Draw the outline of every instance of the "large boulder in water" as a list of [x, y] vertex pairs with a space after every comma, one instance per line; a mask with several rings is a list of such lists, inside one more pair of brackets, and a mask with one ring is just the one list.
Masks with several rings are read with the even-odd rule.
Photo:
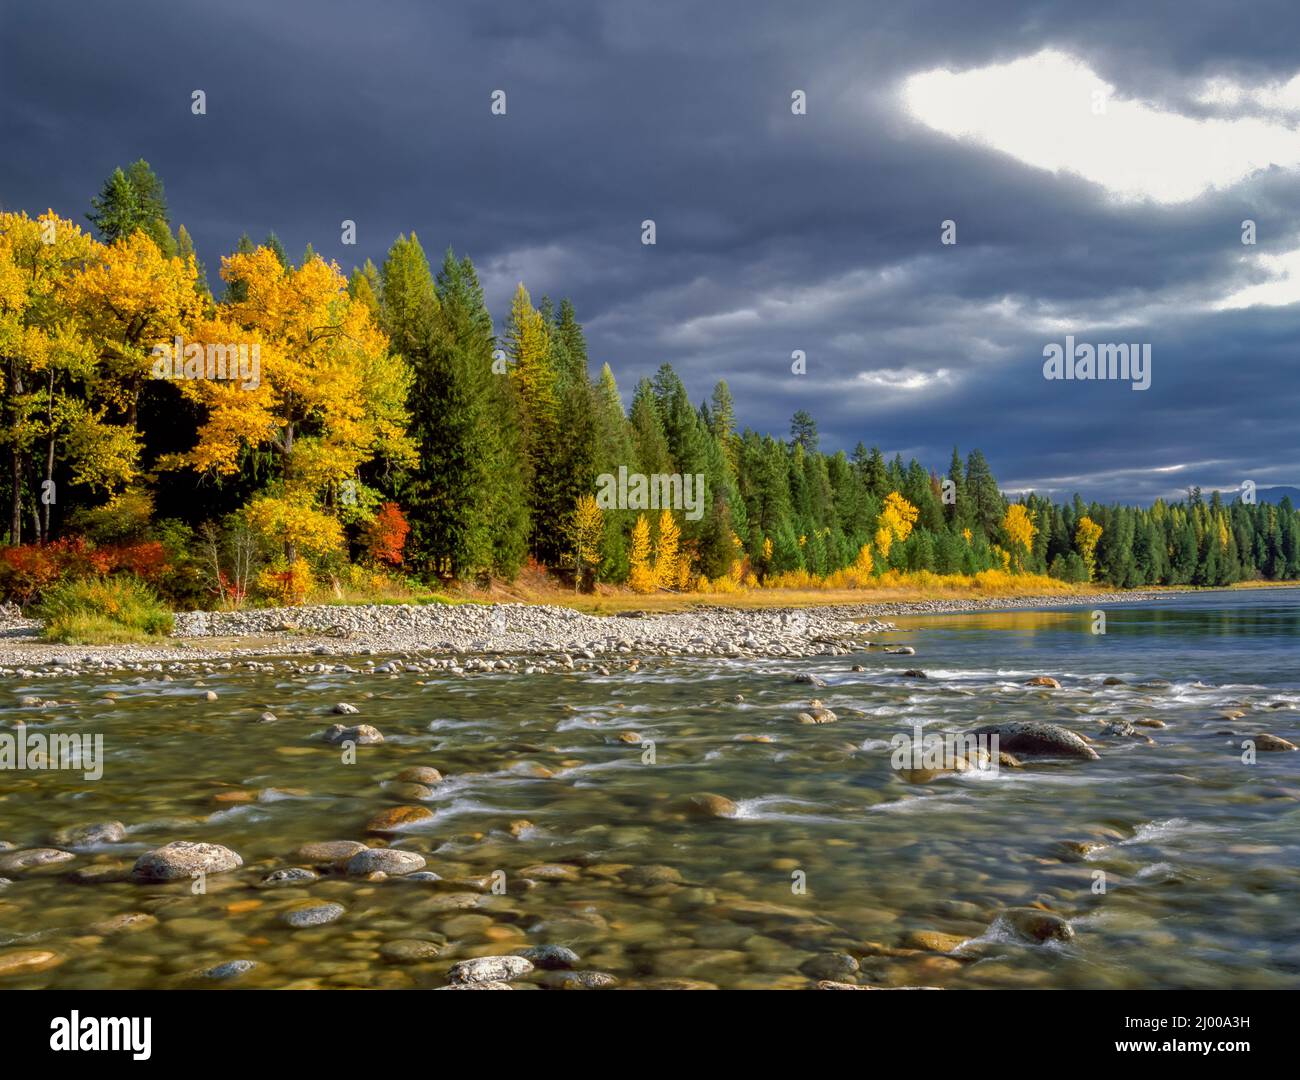
[[1000, 751], [1007, 751], [1020, 755], [1062, 756], [1088, 760], [1099, 759], [1098, 753], [1078, 734], [1057, 724], [1032, 721], [1014, 721], [998, 724], [986, 725], [965, 734], [979, 736], [998, 735]]

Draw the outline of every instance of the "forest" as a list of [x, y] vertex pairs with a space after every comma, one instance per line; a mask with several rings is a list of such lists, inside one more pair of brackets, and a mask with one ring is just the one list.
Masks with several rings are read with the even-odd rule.
[[[90, 229], [55, 213], [0, 212], [0, 459], [7, 474], [0, 596], [27, 606], [60, 581], [128, 574], [142, 578], [178, 609], [404, 593], [414, 587], [515, 578], [524, 566], [551, 570], [571, 587], [718, 592], [765, 587], [850, 587], [952, 578], [991, 584], [1030, 575], [1070, 584], [1210, 586], [1300, 577], [1300, 523], [1290, 501], [1250, 503], [1192, 489], [1185, 499], [1142, 507], [1004, 496], [980, 450], [954, 451], [945, 470], [887, 455], [861, 441], [851, 452], [822, 450], [815, 420], [802, 410], [779, 436], [744, 427], [725, 381], [698, 405], [667, 362], [624, 397], [608, 362], [593, 373], [583, 329], [571, 300], [533, 299], [520, 283], [503, 326], [496, 328], [472, 261], [450, 250], [432, 262], [414, 232], [397, 237], [380, 266], [368, 260], [348, 274], [310, 249], [294, 260], [273, 232], [257, 244], [244, 234], [211, 276], [183, 225], [173, 226], [162, 183], [146, 162], [140, 160], [110, 176], [85, 213]], [[703, 512], [606, 508], [597, 504], [598, 477], [626, 473], [704, 477]], [[161, 348], [201, 347], [209, 363], [158, 365]], [[212, 376], [212, 349], [241, 357], [242, 378]]]

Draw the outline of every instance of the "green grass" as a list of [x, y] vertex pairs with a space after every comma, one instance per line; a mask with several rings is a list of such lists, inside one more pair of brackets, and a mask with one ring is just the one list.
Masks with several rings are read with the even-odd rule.
[[48, 642], [82, 645], [142, 643], [170, 634], [173, 626], [173, 616], [150, 587], [138, 578], [123, 576], [110, 578], [89, 578], [63, 582], [48, 591], [35, 612], [44, 621], [43, 636]]

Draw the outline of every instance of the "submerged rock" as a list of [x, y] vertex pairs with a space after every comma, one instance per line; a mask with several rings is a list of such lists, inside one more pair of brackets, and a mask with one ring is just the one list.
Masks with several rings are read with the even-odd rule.
[[106, 822], [69, 826], [58, 829], [52, 835], [53, 842], [60, 847], [82, 847], [119, 842], [126, 839], [127, 833], [125, 825], [119, 821]]
[[844, 980], [857, 974], [860, 969], [858, 960], [846, 953], [829, 952], [815, 956], [805, 961], [800, 967], [800, 972], [812, 978], [820, 980]]
[[568, 990], [600, 990], [613, 988], [618, 985], [618, 979], [610, 974], [597, 971], [547, 971], [540, 976], [538, 982], [549, 989]]
[[425, 869], [426, 861], [423, 855], [415, 852], [389, 848], [367, 848], [351, 856], [346, 865], [346, 870], [349, 876], [366, 876], [379, 871], [389, 875], [402, 875]]
[[26, 873], [46, 867], [61, 864], [76, 858], [73, 853], [55, 848], [31, 848], [8, 851], [0, 855], [0, 873]]
[[526, 958], [516, 955], [508, 956], [485, 956], [460, 961], [453, 965], [447, 975], [453, 983], [507, 982], [512, 979], [525, 975], [534, 970], [534, 965]]
[[384, 738], [381, 732], [371, 725], [363, 724], [348, 727], [341, 724], [332, 724], [322, 735], [323, 740], [333, 745], [338, 745], [348, 741], [358, 745], [366, 745], [384, 743]]
[[712, 793], [699, 793], [688, 797], [685, 804], [685, 810], [690, 816], [702, 819], [730, 818], [735, 817], [738, 811], [738, 806], [734, 801], [724, 796]]
[[1009, 927], [1022, 937], [1040, 943], [1052, 940], [1065, 941], [1075, 937], [1075, 931], [1068, 921], [1059, 915], [1036, 908], [1010, 908], [1001, 914], [998, 921]]
[[186, 841], [176, 841], [139, 856], [134, 866], [133, 875], [138, 882], [161, 882], [188, 879], [195, 873], [214, 874], [233, 870], [243, 865], [243, 860], [236, 852], [221, 845]]
[[314, 901], [306, 901], [289, 909], [281, 914], [280, 921], [293, 928], [308, 928], [327, 924], [336, 921], [346, 912], [344, 906], [336, 902]]
[[383, 943], [379, 950], [381, 957], [387, 962], [397, 964], [411, 964], [428, 962], [435, 958], [441, 950], [440, 946], [433, 942], [419, 939], [400, 939]]
[[1285, 739], [1269, 733], [1262, 733], [1252, 737], [1257, 751], [1277, 752], [1294, 751], [1298, 749], [1297, 745]]
[[531, 962], [535, 968], [547, 971], [551, 971], [574, 968], [580, 961], [578, 954], [566, 946], [549, 944], [517, 949], [516, 954]]
[[274, 871], [263, 877], [259, 883], [259, 887], [267, 888], [304, 885], [309, 884], [319, 879], [319, 875], [314, 870], [297, 867], [292, 867]]
[[367, 833], [384, 834], [397, 831], [433, 818], [433, 812], [423, 806], [401, 806], [384, 810], [370, 819], [366, 826]]
[[244, 959], [238, 959], [217, 964], [200, 972], [199, 977], [219, 981], [224, 981], [240, 977], [257, 967], [256, 961]]
[[402, 770], [395, 778], [396, 781], [421, 785], [428, 787], [436, 785], [443, 781], [443, 776], [438, 769], [426, 766], [413, 766]]
[[1064, 756], [1087, 760], [1094, 760], [1100, 757], [1079, 734], [1056, 724], [1033, 721], [1017, 721], [982, 726], [967, 733], [976, 736], [998, 735], [999, 749], [1022, 755]]
[[339, 841], [311, 842], [300, 847], [294, 855], [294, 861], [303, 862], [311, 866], [327, 868], [344, 865], [353, 855], [368, 849], [366, 844], [349, 840]]

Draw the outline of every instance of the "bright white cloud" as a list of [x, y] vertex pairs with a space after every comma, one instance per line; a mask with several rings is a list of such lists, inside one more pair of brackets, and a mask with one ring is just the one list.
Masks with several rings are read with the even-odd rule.
[[[938, 69], [912, 75], [902, 85], [903, 102], [911, 115], [931, 129], [1001, 151], [1026, 164], [1060, 174], [1073, 174], [1104, 187], [1113, 196], [1124, 199], [1148, 199], [1167, 204], [1188, 202], [1213, 189], [1226, 189], [1271, 166], [1293, 168], [1300, 164], [1300, 130], [1278, 121], [1245, 116], [1200, 119], [1161, 109], [1147, 102], [1126, 98], [1078, 59], [1053, 49], [1010, 62], [961, 72]], [[1230, 91], [1223, 91], [1223, 104], [1229, 104]]]
[[1253, 105], [1262, 109], [1290, 113], [1300, 113], [1300, 74], [1285, 82], [1277, 81], [1250, 86], [1231, 79], [1219, 78], [1209, 80], [1196, 96], [1198, 102], [1208, 106], [1232, 108]]
[[1217, 310], [1233, 310], [1257, 306], [1284, 306], [1300, 302], [1300, 249], [1274, 255], [1259, 255], [1251, 257], [1251, 261], [1261, 268], [1270, 276], [1270, 280], [1244, 287], [1230, 294], [1214, 305]]
[[892, 390], [913, 391], [923, 389], [937, 383], [946, 383], [952, 380], [950, 369], [942, 368], [931, 371], [926, 371], [910, 368], [882, 369], [858, 372], [857, 379], [869, 385]]

